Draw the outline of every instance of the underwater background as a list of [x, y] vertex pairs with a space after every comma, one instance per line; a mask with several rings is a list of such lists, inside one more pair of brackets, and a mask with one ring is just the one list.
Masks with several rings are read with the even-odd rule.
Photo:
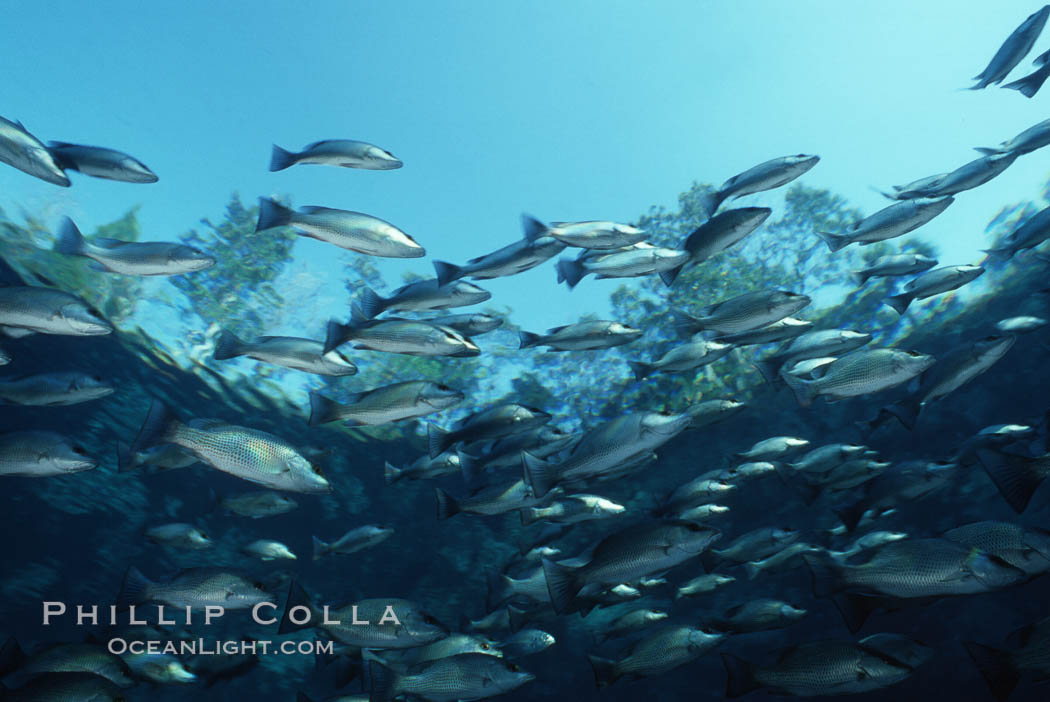
[[[49, 430], [71, 437], [98, 466], [88, 471], [49, 477], [0, 476], [5, 491], [0, 519], [0, 632], [26, 653], [89, 635], [65, 617], [41, 627], [42, 601], [108, 605], [116, 601], [131, 565], [154, 580], [203, 565], [244, 573], [283, 608], [290, 587], [301, 585], [317, 603], [405, 597], [457, 632], [498, 607], [499, 574], [543, 532], [543, 522], [524, 526], [519, 512], [439, 518], [435, 488], [463, 498], [479, 486], [458, 474], [390, 482], [387, 466], [405, 467], [428, 452], [428, 422], [447, 427], [477, 411], [509, 402], [540, 409], [565, 433], [583, 432], [635, 411], [683, 413], [705, 400], [730, 399], [745, 406], [714, 424], [685, 430], [656, 449], [657, 459], [629, 475], [580, 488], [626, 507], [626, 515], [576, 524], [550, 543], [569, 559], [615, 531], [652, 522], [670, 491], [702, 474], [731, 467], [759, 440], [786, 436], [806, 439], [808, 449], [771, 459], [778, 468], [712, 501], [730, 508], [708, 523], [722, 534], [713, 549], [761, 526], [797, 530], [804, 541], [826, 549], [843, 548], [867, 531], [890, 530], [921, 540], [976, 521], [1008, 522], [1038, 531], [1050, 526], [1050, 498], [1040, 487], [1022, 510], [1012, 509], [980, 460], [959, 460], [961, 446], [990, 424], [1024, 424], [1032, 430], [1015, 452], [1034, 457], [1047, 453], [1050, 326], [1019, 333], [996, 326], [1010, 317], [1049, 318], [1050, 246], [1041, 242], [1005, 258], [984, 254], [1050, 205], [1048, 151], [1023, 152], [1003, 177], [961, 193], [945, 215], [905, 236], [832, 251], [820, 234], [849, 235], [866, 217], [892, 203], [868, 189], [952, 169], [1046, 117], [1014, 91], [954, 92], [1036, 6], [1010, 2], [994, 12], [962, 65], [922, 64], [922, 71], [939, 71], [928, 101], [889, 118], [922, 125], [907, 135], [854, 122], [855, 157], [846, 167], [822, 147], [818, 127], [799, 131], [791, 96], [766, 101], [739, 78], [713, 77], [749, 94], [742, 103], [713, 103], [719, 113], [763, 112], [765, 135], [702, 126], [706, 107], [691, 108], [700, 135], [680, 130], [673, 141], [718, 141], [732, 159], [711, 154], [661, 170], [669, 145], [619, 147], [668, 130], [641, 117], [599, 126], [578, 152], [561, 152], [558, 145], [587, 133], [579, 102], [559, 106], [557, 90], [491, 110], [497, 125], [475, 140], [440, 125], [484, 100], [481, 89], [458, 105], [450, 92], [430, 123], [427, 114], [324, 76], [302, 77], [345, 36], [331, 26], [336, 3], [303, 10], [302, 24], [329, 25], [331, 35], [288, 41], [297, 71], [272, 78], [272, 113], [235, 107], [278, 60], [268, 47], [245, 85], [224, 93], [221, 77], [194, 78], [214, 61], [224, 73], [221, 47], [155, 80], [185, 96], [202, 132], [210, 120], [284, 126], [259, 142], [223, 190], [192, 200], [195, 170], [208, 182], [241, 158], [242, 142], [204, 136], [151, 157], [152, 143], [173, 141], [164, 121], [148, 118], [149, 90], [125, 111], [110, 83], [90, 109], [74, 98], [65, 113], [39, 100], [48, 66], [22, 70], [3, 113], [46, 141], [55, 136], [126, 149], [158, 172], [157, 184], [130, 185], [74, 175], [68, 192], [4, 165], [0, 220], [0, 285], [56, 288], [80, 297], [116, 328], [109, 335], [83, 338], [45, 334], [0, 338], [11, 362], [0, 368], [0, 380], [73, 370], [101, 378], [115, 390], [101, 399], [65, 406], [0, 405], [2, 433]], [[743, 566], [704, 557], [652, 573], [667, 578], [626, 603], [563, 615], [527, 598], [511, 598], [556, 644], [515, 661], [536, 678], [502, 695], [506, 699], [725, 699], [727, 672], [720, 653], [769, 664], [789, 645], [889, 632], [920, 642], [933, 653], [898, 683], [854, 696], [857, 700], [995, 699], [963, 642], [1001, 646], [1010, 633], [1049, 616], [1046, 575], [988, 591], [879, 609], [854, 633], [830, 598], [814, 591], [813, 573], [802, 558], [750, 579]], [[684, 269], [669, 286], [655, 275], [583, 282], [571, 293], [556, 282], [555, 259], [489, 285], [491, 300], [451, 312], [481, 312], [503, 320], [498, 329], [472, 337], [481, 354], [462, 358], [405, 355], [341, 346], [358, 371], [347, 377], [325, 377], [245, 358], [216, 360], [214, 345], [224, 330], [244, 339], [280, 334], [324, 341], [329, 318], [345, 323], [367, 286], [382, 295], [432, 276], [432, 259], [465, 260], [519, 240], [516, 218], [523, 209], [543, 220], [606, 217], [638, 227], [653, 246], [677, 249], [715, 213], [708, 205], [723, 180], [755, 163], [797, 151], [820, 155], [821, 162], [796, 180], [721, 205], [773, 209], [746, 239]], [[812, 299], [796, 316], [819, 328], [871, 333], [870, 346], [915, 350], [936, 357], [987, 336], [1017, 335], [1005, 358], [923, 410], [912, 429], [878, 410], [922, 392], [912, 383], [837, 402], [801, 406], [792, 390], [767, 381], [753, 364], [786, 342], [736, 346], [720, 359], [685, 371], [636, 378], [627, 362], [655, 359], [682, 342], [673, 312], [701, 315], [714, 303], [766, 289], [790, 290]], [[331, 493], [294, 495], [296, 510], [256, 519], [229, 513], [220, 500], [259, 487], [201, 463], [187, 468], [118, 470], [119, 445], [133, 445], [155, 400], [183, 419], [212, 418], [276, 435], [323, 468]], [[758, 598], [774, 598], [807, 610], [805, 616], [777, 629], [727, 635], [716, 648], [672, 670], [597, 688], [588, 653], [616, 660], [645, 630], [599, 643], [597, 634], [613, 618], [640, 605], [667, 612], [675, 623], [707, 628], [718, 613]], [[128, 699], [323, 699], [370, 690], [355, 650], [344, 686], [331, 661], [307, 655], [264, 656], [213, 680], [199, 658], [181, 661], [197, 678], [187, 683], [140, 680], [122, 693]], [[955, 466], [949, 482], [928, 494], [903, 497], [843, 535], [839, 510], [866, 495], [863, 482], [832, 494], [802, 486], [786, 466], [812, 448], [835, 443], [866, 446], [891, 465], [938, 460]], [[294, 206], [316, 203], [368, 212], [398, 224], [428, 250], [425, 259], [392, 262], [298, 236], [290, 226], [258, 231], [260, 195]], [[182, 241], [217, 259], [208, 269], [159, 279], [96, 271], [85, 259], [53, 250], [64, 214], [76, 220], [89, 241]], [[311, 393], [351, 404], [356, 393], [407, 380], [432, 380], [463, 392], [463, 403], [423, 418], [374, 426], [310, 425]], [[268, 174], [270, 141], [290, 148], [324, 138], [363, 139], [403, 157], [405, 174], [424, 162], [425, 176], [375, 185], [403, 174], [303, 166]], [[986, 272], [971, 284], [912, 304], [902, 316], [885, 304], [907, 279], [881, 276], [858, 286], [854, 273], [889, 254], [922, 254], [947, 265], [980, 264]], [[622, 347], [556, 352], [520, 346], [522, 333], [589, 320], [617, 320], [645, 333]], [[590, 14], [626, 9], [583, 3], [551, 28], [537, 14], [508, 34], [509, 53], [576, 40]], [[785, 6], [762, 2], [704, 18], [671, 3], [646, 12], [638, 32], [658, 34], [689, 18], [737, 28], [750, 9], [772, 27]], [[215, 626], [175, 627], [167, 633], [229, 640], [325, 637], [314, 629], [284, 635], [232, 610]], [[589, 65], [575, 79], [601, 83], [584, 89], [594, 121], [637, 103], [609, 67]], [[329, 541], [368, 523], [392, 527], [394, 535], [357, 553], [312, 559], [313, 536]], [[748, 46], [765, 56], [806, 54], [804, 38], [768, 47], [761, 36], [736, 35], [735, 77], [761, 68]], [[488, 21], [514, 22], [472, 3], [451, 3], [437, 26], [459, 26], [459, 48]], [[172, 522], [195, 524], [215, 543], [208, 549], [186, 550], [152, 542], [145, 530]], [[382, 31], [392, 17], [353, 4], [343, 21], [348, 37]], [[726, 573], [736, 581], [698, 597], [675, 597], [676, 587], [705, 572]], [[890, 4], [885, 20], [925, 29], [937, 57], [945, 29]], [[256, 538], [280, 540], [298, 559], [261, 561], [240, 550]], [[445, 76], [499, 48], [487, 42], [434, 68]], [[112, 31], [161, 30], [163, 17], [120, 18], [115, 4]], [[397, 43], [370, 35], [371, 62], [411, 45], [416, 29]], [[1009, 699], [1044, 700], [1047, 688], [1029, 672]], [[533, 88], [559, 71], [539, 57], [522, 81]], [[655, 168], [666, 192], [624, 195]], [[674, 89], [688, 92], [681, 76], [717, 70], [683, 56]], [[681, 36], [658, 56], [632, 55], [631, 61], [659, 72]], [[523, 476], [517, 463], [481, 478], [494, 486]], [[515, 70], [509, 68], [485, 90], [515, 92]], [[630, 170], [624, 189], [601, 192], [588, 173], [607, 183]], [[432, 8], [409, 4], [401, 12], [421, 25]], [[648, 94], [645, 111], [685, 109]], [[806, 3], [798, 16], [829, 13], [831, 3]], [[115, 127], [102, 128], [104, 102], [121, 114]], [[923, 77], [897, 74], [868, 94]], [[166, 158], [181, 185], [166, 191]], [[525, 127], [524, 103], [543, 119]], [[426, 151], [427, 139], [446, 141], [446, 151]], [[509, 627], [485, 634], [498, 642], [513, 634]], [[398, 74], [424, 63], [398, 58]], [[92, 627], [92, 636], [104, 642], [113, 630]], [[122, 72], [110, 58], [91, 67]], [[531, 27], [536, 43], [519, 47]], [[412, 91], [391, 81], [392, 95]], [[544, 147], [543, 133], [563, 134]], [[601, 44], [601, 56], [624, 50]]]

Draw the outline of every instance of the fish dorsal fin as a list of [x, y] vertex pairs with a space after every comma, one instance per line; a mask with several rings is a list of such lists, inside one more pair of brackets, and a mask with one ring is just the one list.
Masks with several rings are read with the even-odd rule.
[[109, 249], [116, 248], [129, 244], [130, 242], [107, 237], [99, 237], [92, 240], [92, 243], [98, 246]]
[[187, 422], [187, 426], [194, 429], [205, 431], [213, 430], [217, 428], [229, 425], [229, 422], [215, 418], [195, 418]]
[[476, 257], [468, 260], [469, 265], [470, 264], [475, 264], [480, 262], [484, 260], [487, 256], [488, 255], [484, 255], [482, 256]]
[[61, 141], [48, 141], [46, 145], [50, 148], [56, 148], [73, 147], [78, 145], [72, 143]]
[[554, 327], [548, 329], [546, 333], [549, 335], [557, 333], [567, 328], [572, 325], [564, 325], [560, 326]]
[[299, 212], [303, 214], [318, 214], [332, 211], [332, 208], [321, 206], [302, 206], [298, 208]]

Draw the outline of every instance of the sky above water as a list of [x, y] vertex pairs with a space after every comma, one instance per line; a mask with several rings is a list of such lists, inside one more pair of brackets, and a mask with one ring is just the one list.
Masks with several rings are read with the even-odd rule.
[[[428, 258], [384, 263], [382, 269], [393, 285], [405, 270], [430, 276], [432, 258], [460, 262], [518, 239], [522, 211], [546, 220], [608, 219], [631, 222], [655, 203], [671, 207], [692, 181], [717, 182], [768, 158], [797, 153], [818, 153], [823, 159], [801, 182], [833, 189], [868, 214], [888, 204], [875, 190], [952, 169], [978, 156], [971, 147], [995, 145], [1049, 116], [1050, 91], [1030, 100], [1011, 90], [965, 91], [1008, 34], [1041, 4], [1034, 2], [965, 3], [930, 1], [835, 2], [831, 0], [700, 2], [545, 1], [541, 2], [193, 2], [22, 3], [5, 14], [5, 83], [0, 112], [44, 139], [111, 146], [140, 158], [161, 177], [154, 186], [109, 182], [72, 174], [73, 188], [57, 188], [5, 166], [0, 169], [0, 205], [10, 212], [45, 212], [50, 223], [70, 214], [86, 232], [139, 204], [145, 240], [173, 240], [206, 217], [217, 219], [233, 190], [249, 202], [261, 195], [289, 196], [296, 202], [367, 212], [396, 224], [426, 246]], [[958, 196], [955, 204], [920, 232], [939, 246], [942, 264], [976, 262], [989, 244], [983, 226], [1006, 204], [1036, 197], [1050, 172], [1050, 149], [1023, 156], [996, 180]], [[587, 279], [572, 292], [556, 284], [553, 261], [520, 276], [483, 283], [524, 327], [540, 329], [573, 321], [581, 314], [607, 311], [607, 297], [621, 282]], [[381, 145], [406, 162], [401, 171], [375, 172], [304, 166], [277, 173], [267, 172], [272, 142], [293, 150], [325, 137], [359, 139]], [[296, 267], [324, 279], [325, 316], [345, 314], [342, 263], [354, 255], [305, 238], [296, 245]], [[1031, 60], [1050, 46], [1049, 30], [1008, 80], [1028, 74]], [[779, 205], [777, 193], [749, 198], [748, 203]]]

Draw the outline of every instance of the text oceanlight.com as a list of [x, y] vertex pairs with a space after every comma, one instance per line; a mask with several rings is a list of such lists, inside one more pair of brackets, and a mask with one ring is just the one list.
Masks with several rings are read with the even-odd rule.
[[275, 641], [268, 640], [208, 641], [203, 639], [174, 641], [142, 640], [128, 640], [121, 638], [110, 639], [107, 645], [109, 652], [116, 655], [131, 654], [168, 654], [181, 656], [196, 655], [309, 655], [334, 653], [334, 641], [329, 640]]

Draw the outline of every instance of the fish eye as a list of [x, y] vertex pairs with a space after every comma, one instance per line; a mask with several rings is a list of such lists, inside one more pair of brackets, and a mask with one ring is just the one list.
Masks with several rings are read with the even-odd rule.
[[82, 455], [86, 455], [86, 451], [82, 446], [76, 445], [71, 447], [71, 449], [75, 454]]
[[310, 467], [313, 473], [320, 477], [324, 478], [324, 472], [320, 466], [314, 464], [310, 464]]
[[91, 376], [91, 380], [101, 383], [104, 380], [99, 376]]
[[446, 391], [450, 391], [453, 389], [452, 388], [444, 384], [438, 384], [437, 387], [439, 390]]
[[488, 650], [490, 649], [490, 645], [487, 643], [482, 643], [479, 647], [483, 650]]
[[914, 357], [918, 357], [923, 355], [922, 354], [918, 352], [914, 351], [906, 351], [907, 355]]
[[510, 664], [510, 670], [513, 672], [520, 672], [521, 668], [516, 664]]

